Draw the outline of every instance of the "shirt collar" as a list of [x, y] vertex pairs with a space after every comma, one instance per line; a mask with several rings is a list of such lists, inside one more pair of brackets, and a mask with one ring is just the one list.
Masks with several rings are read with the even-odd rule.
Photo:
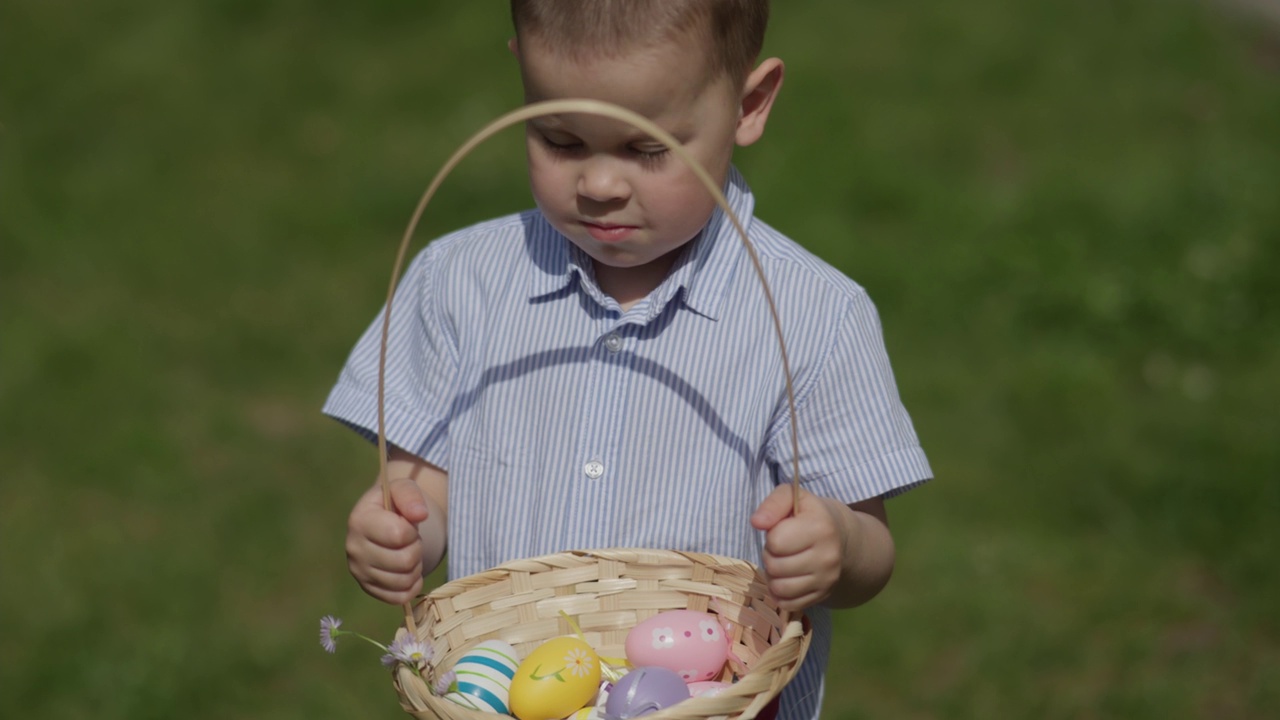
[[[731, 280], [745, 251], [742, 240], [729, 217], [717, 206], [706, 226], [700, 234], [691, 244], [667, 280], [684, 288], [683, 302], [690, 309], [713, 320], [719, 319]], [[723, 191], [730, 208], [749, 234], [754, 210], [754, 198], [745, 180], [736, 168], [731, 166]]]
[[583, 268], [570, 250], [578, 250], [549, 223], [538, 209], [524, 212], [525, 238], [526, 250], [534, 266], [529, 288], [530, 300], [537, 300], [559, 293], [577, 279]]
[[[649, 318], [656, 317], [673, 298], [680, 295], [685, 306], [710, 319], [718, 319], [722, 310], [729, 285], [744, 250], [742, 242], [732, 222], [717, 205], [705, 227], [686, 247], [666, 279], [650, 296], [646, 313]], [[535, 267], [530, 286], [530, 298], [535, 300], [562, 292], [575, 282], [601, 305], [606, 302], [594, 281], [594, 274], [589, 257], [556, 231], [539, 211], [526, 212], [526, 246]], [[741, 173], [731, 165], [723, 191], [729, 206], [749, 233], [755, 199]]]

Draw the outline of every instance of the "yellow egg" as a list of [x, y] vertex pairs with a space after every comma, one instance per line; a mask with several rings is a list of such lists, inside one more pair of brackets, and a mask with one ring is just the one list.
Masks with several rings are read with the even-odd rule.
[[588, 644], [575, 637], [562, 637], [549, 640], [533, 650], [520, 664], [510, 686], [510, 709], [519, 720], [550, 720], [563, 718], [585, 706], [595, 694], [601, 681], [600, 659]]

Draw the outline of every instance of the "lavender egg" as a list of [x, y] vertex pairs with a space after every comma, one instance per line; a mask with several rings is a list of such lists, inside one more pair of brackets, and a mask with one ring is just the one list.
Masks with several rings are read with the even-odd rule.
[[605, 705], [604, 720], [628, 720], [664, 709], [690, 697], [690, 691], [681, 676], [674, 671], [661, 667], [640, 667], [629, 672], [616, 683], [610, 692]]

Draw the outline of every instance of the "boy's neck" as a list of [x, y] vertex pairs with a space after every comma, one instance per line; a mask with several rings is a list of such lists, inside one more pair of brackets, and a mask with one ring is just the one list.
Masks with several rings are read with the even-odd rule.
[[679, 253], [678, 249], [647, 264], [635, 267], [612, 267], [597, 261], [593, 261], [594, 270], [596, 281], [602, 292], [616, 300], [624, 312], [628, 310], [655, 290], [666, 278]]

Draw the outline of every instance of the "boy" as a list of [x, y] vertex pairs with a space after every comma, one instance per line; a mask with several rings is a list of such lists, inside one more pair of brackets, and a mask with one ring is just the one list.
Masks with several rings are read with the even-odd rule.
[[[759, 281], [730, 223], [688, 169], [655, 141], [625, 124], [582, 114], [533, 119], [526, 127], [529, 176], [537, 210], [476, 225], [434, 241], [413, 261], [396, 293], [389, 346], [386, 403], [393, 510], [386, 511], [377, 484], [358, 500], [350, 515], [346, 548], [351, 572], [368, 593], [391, 604], [409, 601], [448, 548], [450, 578], [472, 574], [516, 558], [594, 547], [662, 547], [742, 557], [762, 567], [781, 606], [808, 610], [816, 632], [805, 665], [782, 696], [780, 718], [817, 718], [830, 639], [830, 607], [851, 607], [872, 598], [887, 582], [895, 560], [883, 499], [929, 479], [931, 472], [895, 389], [874, 308], [861, 287], [752, 216], [753, 197], [731, 162], [733, 148], [759, 139], [783, 80], [783, 63], [775, 57], [756, 63], [767, 19], [767, 0], [512, 0], [516, 36], [509, 45], [520, 66], [527, 102], [584, 96], [616, 103], [648, 117], [678, 138], [720, 183], [758, 251], [779, 306], [795, 380], [803, 488], [797, 515], [791, 515], [789, 410], [777, 344]], [[375, 427], [379, 318], [353, 352], [324, 410], [370, 437]]]

